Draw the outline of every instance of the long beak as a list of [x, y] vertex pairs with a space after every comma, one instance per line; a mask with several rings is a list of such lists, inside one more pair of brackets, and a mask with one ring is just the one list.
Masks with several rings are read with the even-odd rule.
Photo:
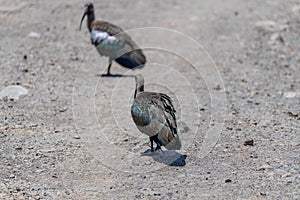
[[82, 23], [84, 19], [87, 14], [86, 11], [85, 11], [82, 17], [79, 28], [79, 32], [81, 29]]

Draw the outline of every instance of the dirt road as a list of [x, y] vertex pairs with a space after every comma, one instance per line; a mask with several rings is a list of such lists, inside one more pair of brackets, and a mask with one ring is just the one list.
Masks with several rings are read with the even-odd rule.
[[248, 1], [229, 0], [224, 2], [220, 0], [206, 1], [102, 1], [94, 2], [96, 18], [107, 20], [124, 28], [144, 50], [148, 63], [143, 69], [129, 71], [114, 63], [111, 73], [134, 75], [140, 73], [146, 77], [145, 90], [168, 93], [174, 101], [183, 147], [179, 152], [167, 152], [153, 156], [140, 155], [149, 148], [147, 136], [140, 133], [131, 120], [130, 110], [135, 84], [131, 77], [101, 78], [100, 74], [106, 70], [107, 58], [101, 57], [91, 45], [88, 31], [84, 26], [82, 32], [78, 29], [84, 5], [83, 1], [0, 1], [0, 70], [0, 91], [11, 85], [23, 86], [29, 93], [16, 99], [3, 97], [0, 101], [0, 199], [300, 199], [300, 19], [300, 4], [296, 0], [280, 1]]

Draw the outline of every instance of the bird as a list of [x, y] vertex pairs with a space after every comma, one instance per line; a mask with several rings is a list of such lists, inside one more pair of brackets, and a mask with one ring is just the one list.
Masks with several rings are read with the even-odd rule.
[[81, 30], [82, 23], [86, 15], [87, 17], [87, 27], [91, 35], [91, 42], [96, 48], [101, 56], [109, 57], [108, 67], [107, 70], [107, 74], [103, 74], [103, 76], [111, 76], [110, 71], [113, 60], [114, 61], [126, 68], [132, 69], [141, 68], [146, 64], [146, 58], [142, 51], [138, 46], [127, 33], [124, 32], [122, 28], [111, 23], [106, 21], [100, 20], [95, 20], [95, 14], [94, 5], [90, 2], [85, 4], [84, 8], [84, 12], [80, 23], [79, 30]]
[[[161, 147], [163, 146], [169, 150], [180, 150], [181, 146], [181, 141], [179, 137], [178, 132], [174, 106], [173, 106], [171, 98], [167, 95], [162, 93], [150, 92], [144, 91], [144, 80], [143, 75], [139, 74], [135, 76], [136, 88], [134, 94], [134, 98], [133, 103], [131, 107], [131, 112], [132, 118], [139, 131], [149, 136], [151, 145], [151, 152], [162, 150]], [[154, 150], [153, 143], [154, 141], [157, 145]]]

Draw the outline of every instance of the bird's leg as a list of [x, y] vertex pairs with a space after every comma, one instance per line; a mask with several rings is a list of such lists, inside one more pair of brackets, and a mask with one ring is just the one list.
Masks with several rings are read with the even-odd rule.
[[155, 147], [155, 151], [158, 151], [159, 150], [163, 152], [163, 151], [160, 145], [158, 144], [156, 148]]
[[110, 71], [110, 70], [112, 63], [113, 60], [110, 58], [109, 59], [109, 64], [107, 70], [107, 74], [102, 74], [102, 76], [111, 76]]
[[150, 136], [151, 148], [151, 152], [154, 152], [153, 143], [154, 139], [151, 137]]
[[110, 70], [112, 63], [112, 61], [111, 61], [108, 66], [107, 73], [107, 75], [112, 75], [110, 74]]

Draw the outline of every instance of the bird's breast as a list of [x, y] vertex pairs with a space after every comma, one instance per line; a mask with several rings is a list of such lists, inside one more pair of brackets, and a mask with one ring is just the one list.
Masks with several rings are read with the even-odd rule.
[[137, 126], [146, 126], [150, 124], [152, 120], [148, 110], [144, 107], [138, 104], [134, 103], [131, 108], [131, 111], [132, 117], [134, 121]]

